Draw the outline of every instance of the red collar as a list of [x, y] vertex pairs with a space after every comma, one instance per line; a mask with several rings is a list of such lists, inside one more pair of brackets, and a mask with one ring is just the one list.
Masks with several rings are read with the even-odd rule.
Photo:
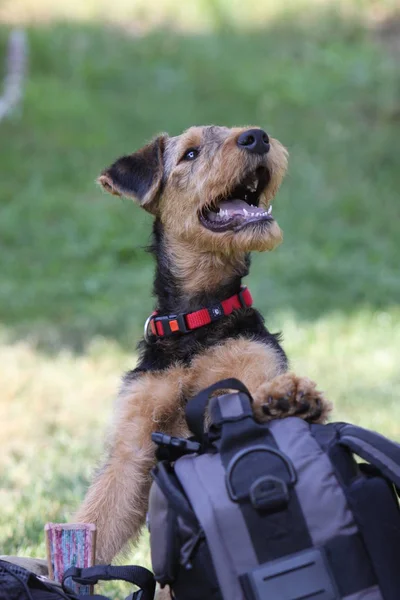
[[185, 313], [163, 316], [158, 316], [157, 311], [153, 312], [146, 321], [144, 328], [144, 337], [147, 342], [166, 337], [179, 333], [184, 334], [220, 319], [225, 316], [229, 315], [235, 310], [251, 307], [253, 302], [251, 294], [247, 287], [242, 286], [241, 291], [217, 304], [191, 313]]

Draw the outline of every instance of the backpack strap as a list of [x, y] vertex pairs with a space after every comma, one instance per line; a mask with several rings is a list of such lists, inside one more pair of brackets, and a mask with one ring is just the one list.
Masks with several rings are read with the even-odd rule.
[[155, 592], [156, 583], [153, 575], [148, 569], [138, 566], [123, 566], [97, 565], [95, 566], [86, 568], [70, 567], [64, 574], [62, 584], [64, 589], [66, 579], [70, 577], [77, 583], [83, 585], [94, 585], [100, 580], [106, 581], [113, 580], [123, 580], [135, 585], [141, 589], [130, 595], [128, 599], [137, 600], [153, 600]]
[[341, 424], [338, 428], [339, 436], [339, 443], [348, 448], [353, 452], [379, 469], [385, 477], [391, 481], [399, 491], [400, 489], [400, 445], [375, 432], [367, 430], [357, 426], [346, 424]]
[[241, 392], [248, 397], [249, 402], [253, 402], [251, 395], [246, 386], [240, 381], [234, 378], [229, 378], [220, 381], [203, 390], [187, 403], [185, 413], [188, 426], [190, 430], [198, 440], [203, 440], [204, 434], [204, 427], [205, 413], [212, 393], [219, 390], [224, 391], [229, 389]]

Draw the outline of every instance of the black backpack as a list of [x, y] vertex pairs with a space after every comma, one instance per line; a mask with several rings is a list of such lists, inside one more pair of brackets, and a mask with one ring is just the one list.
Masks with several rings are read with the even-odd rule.
[[[154, 433], [159, 461], [152, 473], [153, 481], [150, 494], [148, 521], [150, 532], [152, 562], [156, 580], [164, 587], [167, 583], [178, 600], [400, 600], [400, 515], [396, 489], [400, 487], [400, 446], [373, 432], [345, 423], [311, 425], [301, 419], [292, 417], [260, 424], [254, 420], [249, 391], [238, 380], [230, 379], [215, 384], [187, 403], [186, 414], [188, 425], [194, 436], [187, 440]], [[209, 399], [210, 393], [229, 389], [239, 391]], [[210, 424], [205, 434], [204, 413], [209, 403]], [[361, 464], [355, 461], [354, 454], [367, 461]]]
[[155, 582], [152, 573], [143, 567], [131, 566], [121, 566], [101, 565], [85, 568], [72, 567], [65, 572], [62, 584], [52, 581], [45, 576], [39, 575], [13, 562], [0, 559], [0, 600], [111, 600], [102, 595], [77, 595], [67, 586], [70, 581], [87, 586], [92, 586], [100, 581], [117, 580], [123, 580], [138, 586], [139, 590], [130, 594], [126, 600], [154, 600]]

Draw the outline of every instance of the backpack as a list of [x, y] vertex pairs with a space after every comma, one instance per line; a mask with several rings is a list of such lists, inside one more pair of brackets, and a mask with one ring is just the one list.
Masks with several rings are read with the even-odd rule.
[[[67, 584], [73, 581], [84, 586], [91, 586], [102, 580], [123, 580], [138, 586], [139, 590], [130, 594], [126, 600], [153, 600], [155, 591], [155, 582], [152, 573], [143, 567], [131, 566], [121, 566], [101, 565], [85, 568], [71, 567], [65, 572], [62, 584], [52, 581], [45, 576], [24, 568], [20, 563], [25, 562], [10, 556], [10, 560], [0, 560], [0, 600], [111, 600], [102, 595], [79, 595], [72, 591]], [[36, 565], [31, 565], [37, 572]], [[25, 563], [29, 564], [29, 559], [26, 559]], [[47, 568], [40, 570], [46, 572]]]
[[[153, 434], [159, 461], [153, 470], [148, 513], [152, 563], [155, 577], [162, 587], [168, 584], [177, 600], [400, 600], [400, 515], [396, 491], [400, 486], [400, 446], [373, 432], [346, 423], [310, 424], [296, 417], [277, 419], [262, 425], [254, 420], [250, 394], [244, 385], [236, 379], [228, 379], [211, 386], [189, 401], [186, 407], [186, 419], [193, 437], [186, 439], [175, 438], [159, 433]], [[209, 398], [212, 392], [232, 390], [238, 391]], [[210, 423], [205, 427], [205, 412], [207, 404]], [[355, 462], [354, 454], [368, 462]]]

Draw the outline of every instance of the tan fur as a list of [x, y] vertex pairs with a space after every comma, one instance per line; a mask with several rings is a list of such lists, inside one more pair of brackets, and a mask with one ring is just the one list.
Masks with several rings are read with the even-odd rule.
[[[272, 347], [260, 342], [239, 337], [209, 348], [194, 357], [188, 367], [177, 363], [169, 369], [142, 374], [135, 379], [124, 383], [119, 395], [108, 443], [109, 451], [105, 466], [99, 471], [77, 515], [77, 521], [96, 523], [98, 530], [98, 562], [109, 562], [130, 539], [136, 540], [145, 518], [150, 480], [150, 471], [155, 461], [151, 433], [157, 430], [174, 435], [189, 435], [184, 418], [185, 402], [202, 389], [224, 378], [235, 377], [243, 381], [253, 395], [255, 415], [261, 422], [300, 412], [303, 418], [316, 422], [325, 419], [330, 407], [311, 380], [285, 372], [285, 365], [279, 353]], [[107, 191], [136, 198], [141, 206], [158, 217], [162, 222], [168, 258], [183, 294], [192, 295], [217, 289], [243, 271], [246, 252], [272, 250], [282, 240], [282, 233], [275, 220], [264, 228], [248, 228], [235, 232], [215, 233], [203, 227], [199, 220], [199, 212], [225, 195], [250, 171], [260, 166], [268, 167], [271, 179], [260, 200], [266, 207], [271, 202], [283, 178], [287, 164], [287, 152], [278, 141], [270, 138], [270, 151], [263, 156], [246, 153], [237, 146], [238, 136], [248, 128], [193, 127], [177, 137], [160, 136], [141, 150], [119, 160], [103, 172], [99, 180]], [[146, 172], [147, 161], [152, 164], [150, 184], [136, 187], [136, 195], [129, 188], [131, 174], [129, 169]], [[189, 148], [199, 146], [203, 149], [195, 162], [180, 161], [181, 157]]]
[[96, 477], [85, 499], [76, 516], [77, 522], [95, 523], [97, 527], [97, 561], [108, 563], [122, 548], [130, 538], [135, 538], [143, 525], [147, 506], [147, 500], [150, 483], [150, 471], [154, 463], [154, 447], [150, 437], [154, 430], [173, 431], [176, 427], [177, 420], [182, 421], [180, 411], [183, 405], [183, 387], [187, 370], [178, 366], [161, 373], [146, 374], [123, 388], [119, 396], [108, 444], [109, 448], [107, 461]]
[[[170, 141], [166, 143], [167, 179], [159, 206], [159, 214], [167, 235], [177, 243], [185, 244], [191, 253], [210, 253], [231, 256], [251, 251], [260, 251], [273, 250], [282, 240], [282, 232], [275, 220], [262, 237], [249, 228], [236, 233], [229, 231], [216, 235], [203, 227], [198, 221], [198, 214], [203, 207], [212, 204], [214, 200], [227, 194], [243, 177], [251, 166], [268, 165], [272, 179], [260, 200], [260, 204], [269, 205], [279, 188], [287, 167], [287, 152], [277, 140], [270, 138], [271, 149], [266, 156], [262, 158], [251, 156], [244, 162], [242, 152], [237, 146], [237, 138], [248, 128], [237, 128], [233, 129], [221, 128], [214, 142], [207, 142], [216, 146], [216, 152], [201, 158], [194, 169], [192, 163], [178, 162], [184, 150], [200, 143], [203, 127], [190, 129], [179, 137], [177, 142]], [[185, 280], [185, 269], [180, 276]]]
[[[277, 139], [270, 138], [270, 151], [263, 157], [255, 155], [244, 156], [243, 152], [237, 145], [237, 138], [249, 127], [237, 128], [213, 127], [192, 127], [179, 136], [169, 137], [163, 134], [131, 156], [140, 159], [149, 154], [154, 146], [163, 154], [163, 177], [158, 173], [146, 195], [138, 200], [142, 207], [160, 217], [167, 235], [176, 242], [185, 243], [192, 251], [213, 253], [228, 256], [254, 251], [265, 251], [274, 249], [282, 240], [282, 232], [277, 222], [273, 221], [262, 236], [250, 228], [236, 233], [229, 231], [216, 235], [203, 227], [199, 222], [198, 215], [202, 208], [212, 204], [217, 198], [227, 194], [243, 177], [250, 170], [263, 165], [268, 167], [271, 178], [269, 185], [260, 198], [260, 204], [269, 206], [281, 183], [287, 168], [287, 151]], [[105, 170], [97, 181], [108, 191], [114, 194], [133, 197], [129, 191], [118, 186], [110, 175], [109, 170]], [[187, 148], [204, 144], [204, 150], [199, 160], [194, 163], [183, 162], [179, 160]], [[161, 184], [163, 188], [160, 198], [159, 194]]]
[[[187, 293], [194, 293], [200, 290], [207, 291], [214, 289], [237, 273], [242, 268], [246, 252], [273, 250], [282, 240], [282, 232], [275, 220], [263, 235], [248, 229], [238, 233], [227, 232], [216, 235], [207, 230], [199, 223], [198, 214], [202, 208], [228, 192], [230, 188], [240, 181], [249, 168], [249, 162], [243, 161], [242, 156], [243, 152], [237, 147], [237, 140], [240, 134], [248, 128], [213, 128], [213, 141], [204, 142], [217, 147], [217, 152], [202, 156], [195, 171], [190, 163], [180, 163], [179, 159], [187, 148], [199, 146], [205, 138], [204, 128], [192, 127], [183, 134], [166, 142], [165, 151], [166, 173], [167, 177], [159, 207], [159, 212], [168, 242], [167, 246], [174, 266], [174, 273]], [[265, 158], [256, 160], [261, 164], [266, 163], [271, 173], [271, 180], [261, 199], [261, 203], [268, 207], [277, 191], [287, 168], [287, 152], [277, 140], [270, 138], [271, 149]]]
[[228, 340], [223, 344], [212, 347], [203, 355], [199, 356], [193, 360], [191, 370], [193, 374], [194, 393], [219, 380], [234, 376], [245, 384], [252, 394], [263, 384], [285, 371], [281, 360], [274, 349], [260, 342], [253, 341], [243, 338]]
[[242, 271], [245, 261], [245, 254], [236, 253], [232, 256], [228, 256], [221, 253], [212, 253], [208, 251], [197, 251], [190, 242], [178, 240], [167, 234], [167, 251], [169, 254], [173, 268], [174, 275], [178, 280], [183, 290], [188, 294], [194, 294], [201, 290], [206, 292], [216, 289], [230, 280], [236, 275]]

